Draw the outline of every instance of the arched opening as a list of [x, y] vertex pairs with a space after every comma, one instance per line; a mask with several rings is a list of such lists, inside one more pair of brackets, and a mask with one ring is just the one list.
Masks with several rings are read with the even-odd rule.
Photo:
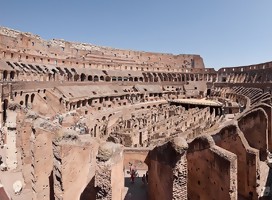
[[112, 81], [116, 81], [117, 80], [116, 77], [112, 77]]
[[96, 76], [98, 75], [94, 76], [94, 82], [98, 82], [99, 80], [98, 76]]
[[83, 73], [81, 73], [80, 77], [81, 81], [85, 81], [86, 77], [87, 76]]
[[91, 106], [92, 104], [92, 100], [90, 99], [88, 99], [88, 105]]
[[32, 94], [31, 97], [31, 103], [33, 103], [35, 95], [36, 94]]
[[122, 77], [118, 77], [118, 81], [122, 81]]
[[100, 81], [104, 81], [104, 76], [100, 76]]
[[25, 99], [25, 106], [27, 109], [28, 106], [28, 102], [29, 96], [30, 95], [26, 94]]
[[10, 80], [14, 80], [15, 76], [15, 72], [13, 71], [11, 71], [10, 74]]
[[60, 104], [62, 104], [63, 100], [63, 98], [60, 98], [59, 101]]
[[134, 77], [134, 82], [138, 82], [138, 77]]
[[185, 82], [185, 75], [182, 74], [182, 82]]
[[143, 82], [143, 77], [140, 77], [139, 80], [141, 82]]
[[5, 69], [3, 72], [3, 80], [7, 80], [8, 73]]
[[207, 96], [210, 96], [211, 94], [211, 89], [207, 89]]
[[7, 111], [8, 105], [8, 101], [9, 100], [5, 99], [3, 105], [3, 121], [5, 124], [7, 117]]
[[110, 82], [111, 80], [112, 79], [108, 76], [106, 76], [105, 80], [107, 81], [105, 82]]
[[76, 74], [74, 76], [74, 81], [78, 81], [79, 80], [79, 76], [80, 75]]
[[129, 81], [132, 82], [133, 82], [133, 77], [129, 77]]
[[148, 74], [149, 80], [149, 82], [154, 82], [153, 76], [150, 74]]
[[77, 101], [77, 107], [78, 109], [81, 105], [81, 101]]
[[93, 81], [93, 78], [90, 74], [88, 77], [88, 81]]

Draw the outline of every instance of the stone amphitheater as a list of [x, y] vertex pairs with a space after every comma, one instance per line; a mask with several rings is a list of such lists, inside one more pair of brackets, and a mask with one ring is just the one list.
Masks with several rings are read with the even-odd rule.
[[[272, 62], [242, 66], [222, 68], [218, 70], [205, 67], [203, 60], [199, 55], [184, 54], [180, 55], [116, 49], [55, 39], [47, 41], [36, 35], [0, 27], [0, 92], [1, 96], [0, 119], [1, 132], [0, 136], [0, 200], [159, 200], [241, 200], [270, 199], [272, 146], [272, 106], [271, 102], [272, 78]], [[130, 179], [131, 166], [139, 173], [133, 184]], [[148, 181], [143, 182], [142, 175], [148, 173]]]

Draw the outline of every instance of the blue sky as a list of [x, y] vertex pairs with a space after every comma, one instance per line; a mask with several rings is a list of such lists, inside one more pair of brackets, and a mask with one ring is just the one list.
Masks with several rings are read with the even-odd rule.
[[26, 0], [0, 0], [0, 25], [23, 31], [37, 34], [46, 39], [56, 38], [118, 48], [178, 54], [199, 54], [203, 57], [206, 67], [212, 67], [216, 68], [251, 64], [272, 61], [272, 0], [266, 0], [194, 0], [133, 0], [79, 0], [75, 1], [63, 0], [46, 0], [42, 1]]

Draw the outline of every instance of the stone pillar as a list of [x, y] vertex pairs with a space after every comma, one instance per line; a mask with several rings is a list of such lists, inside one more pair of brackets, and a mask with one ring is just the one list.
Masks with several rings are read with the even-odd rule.
[[[188, 146], [186, 142], [182, 137], [178, 137], [167, 143], [160, 146], [155, 147], [149, 154], [147, 159], [148, 167], [149, 180], [148, 187], [148, 199], [153, 200], [162, 199], [185, 200], [187, 199], [187, 164], [186, 153]], [[163, 173], [159, 172], [163, 171]]]
[[54, 199], [58, 200], [75, 199], [95, 199], [96, 193], [94, 183], [94, 178], [96, 166], [96, 160], [95, 156], [97, 153], [98, 145], [94, 139], [93, 141], [90, 135], [73, 135], [65, 136], [54, 141], [53, 142], [53, 155], [54, 153], [53, 162], [54, 166], [53, 170], [54, 186]]
[[123, 160], [123, 150], [121, 145], [109, 142], [102, 144], [99, 148], [97, 159], [97, 164], [95, 176], [95, 185], [97, 193], [96, 194], [96, 200], [118, 200], [122, 199], [123, 193], [124, 183]]

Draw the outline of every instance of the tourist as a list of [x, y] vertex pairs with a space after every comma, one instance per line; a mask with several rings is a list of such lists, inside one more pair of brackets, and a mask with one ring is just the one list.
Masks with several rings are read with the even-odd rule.
[[135, 175], [135, 170], [133, 168], [130, 173], [131, 177], [131, 182], [134, 183]]

